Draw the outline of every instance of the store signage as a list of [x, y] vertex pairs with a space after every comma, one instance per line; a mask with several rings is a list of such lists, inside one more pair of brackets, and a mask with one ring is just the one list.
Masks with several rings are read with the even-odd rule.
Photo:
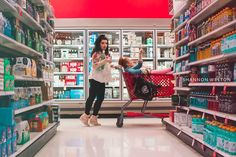
[[105, 0], [101, 1], [97, 0], [71, 0], [67, 1], [63, 0], [51, 0], [52, 5], [54, 8], [56, 17], [59, 18], [170, 18], [170, 16], [168, 10], [168, 0], [118, 0], [120, 1]]

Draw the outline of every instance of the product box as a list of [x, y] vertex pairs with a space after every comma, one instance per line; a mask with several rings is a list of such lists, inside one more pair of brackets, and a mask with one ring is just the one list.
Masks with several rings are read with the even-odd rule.
[[76, 75], [67, 75], [66, 77], [65, 75], [65, 80], [76, 80]]
[[61, 49], [61, 58], [68, 58], [69, 50], [67, 49]]
[[4, 89], [4, 76], [0, 74], [0, 91], [3, 91]]
[[4, 59], [4, 75], [10, 75], [11, 73], [11, 69], [10, 60], [8, 59]]
[[14, 111], [12, 108], [0, 108], [0, 115], [5, 118], [0, 118], [0, 125], [9, 126], [10, 126], [14, 125], [15, 121], [14, 114], [15, 116]]
[[15, 137], [12, 137], [11, 142], [12, 146], [11, 144], [12, 149], [11, 147], [12, 150], [12, 154], [13, 153], [17, 151], [17, 136], [13, 136]]
[[4, 74], [4, 59], [2, 58], [0, 58], [0, 74]]
[[12, 75], [5, 75], [4, 78], [4, 91], [13, 91], [14, 89], [14, 76]]
[[82, 70], [78, 67], [69, 67], [68, 70], [68, 72], [80, 72]]
[[67, 63], [61, 63], [61, 69], [60, 67], [61, 71], [62, 72], [68, 72], [68, 68], [69, 64]]
[[6, 127], [2, 126], [0, 126], [0, 143], [2, 143], [6, 142], [6, 137], [7, 139], [6, 135], [7, 137], [7, 132]]
[[4, 143], [0, 144], [0, 153], [1, 157], [6, 157], [7, 155], [7, 149], [6, 145], [7, 145], [5, 141]]
[[29, 126], [28, 121], [23, 121], [19, 123], [18, 123], [16, 127], [17, 129], [17, 133], [18, 137], [17, 140], [17, 144], [22, 145], [29, 141], [30, 139], [30, 130]]
[[188, 117], [191, 116], [186, 114], [187, 113], [174, 113], [174, 121], [177, 125], [184, 126], [189, 126], [189, 122], [187, 121], [191, 118]]
[[65, 85], [72, 85], [70, 86], [76, 85], [76, 80], [66, 80], [65, 83]]
[[12, 143], [11, 139], [8, 139], [6, 143], [6, 146], [7, 156], [9, 156], [13, 153], [12, 150]]
[[32, 64], [32, 70], [31, 68], [32, 72], [31, 70], [32, 77], [37, 77], [37, 66], [35, 60], [31, 60]]
[[77, 89], [73, 89], [71, 90], [70, 91], [70, 98], [73, 99], [80, 99], [84, 97], [84, 93], [83, 90]]
[[30, 130], [32, 132], [42, 132], [43, 130], [43, 124], [40, 118], [38, 117], [31, 119], [27, 122], [29, 122]]

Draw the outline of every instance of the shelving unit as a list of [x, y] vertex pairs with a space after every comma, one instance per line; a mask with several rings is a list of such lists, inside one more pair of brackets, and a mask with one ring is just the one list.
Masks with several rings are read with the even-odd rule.
[[185, 26], [188, 22], [188, 20], [187, 20], [181, 24], [176, 28], [175, 28], [173, 32], [175, 32], [175, 33]]
[[8, 37], [1, 33], [0, 34], [0, 45], [4, 48], [6, 49], [3, 49], [7, 51], [2, 52], [0, 53], [5, 53], [9, 54], [9, 53], [16, 57], [18, 56], [22, 56], [22, 55], [26, 56], [35, 57], [42, 57], [42, 54], [39, 52], [38, 52], [31, 48], [26, 46], [27, 45], [24, 45]]
[[31, 106], [23, 108], [16, 110], [15, 111], [15, 115], [17, 115], [31, 110], [39, 108], [46, 105], [54, 103], [54, 100], [48, 100], [50, 101], [45, 101], [39, 104], [38, 104]]
[[[50, 54], [52, 53], [50, 49], [52, 46], [46, 39], [50, 39], [51, 32], [53, 32], [53, 28], [49, 28], [50, 25], [45, 23], [46, 25], [46, 29], [42, 28], [40, 21], [37, 21], [21, 7], [13, 1], [9, 2], [8, 0], [0, 0], [0, 10], [4, 15], [7, 14], [9, 18], [15, 18], [24, 24], [23, 27], [25, 27], [25, 25], [31, 29], [32, 33], [38, 32], [35, 36], [39, 34], [43, 37], [42, 41], [45, 47], [46, 51], [44, 52], [39, 52], [23, 44], [13, 39], [7, 36], [0, 32], [0, 57], [3, 58], [26, 57], [37, 61], [41, 64], [45, 64], [46, 66], [53, 65], [53, 62], [44, 58], [44, 57], [51, 58]], [[57, 127], [59, 124], [59, 122], [55, 123], [49, 124], [48, 128], [42, 131], [43, 132], [33, 133], [31, 131], [31, 140], [25, 144], [21, 146], [17, 146], [17, 149], [15, 153], [10, 156], [12, 157], [19, 156], [17, 157], [26, 156], [34, 156], [56, 133]], [[38, 78], [19, 76], [14, 76], [15, 86], [16, 87], [23, 90], [25, 88], [31, 88], [35, 90], [36, 89], [31, 87], [40, 87], [46, 82], [51, 85], [53, 81], [52, 79], [45, 79], [48, 77], [42, 78]], [[34, 111], [37, 114], [45, 110], [42, 106], [54, 104], [54, 100], [50, 100], [48, 101], [43, 101], [42, 103], [15, 110], [9, 106], [10, 110], [14, 111], [15, 118], [18, 118], [18, 116], [23, 116], [24, 118], [26, 113]], [[0, 92], [1, 101], [6, 99], [8, 103], [14, 94], [18, 94], [16, 89], [15, 91], [9, 91]], [[43, 0], [31, 0], [33, 4], [35, 4], [38, 6], [46, 6], [47, 2]], [[46, 97], [45, 93], [41, 93], [42, 98], [45, 100], [50, 99], [50, 93]], [[42, 74], [46, 74], [50, 75], [49, 72], [45, 70]], [[19, 94], [19, 98], [22, 98], [22, 94]], [[23, 35], [27, 34], [21, 30]], [[36, 65], [38, 71], [40, 66]], [[14, 129], [14, 126], [8, 126]], [[25, 117], [24, 120], [28, 120]], [[13, 28], [12, 26], [12, 31], [14, 31]], [[8, 76], [7, 72], [5, 75]], [[3, 107], [8, 107], [7, 105]], [[9, 116], [4, 117], [8, 118]]]
[[84, 74], [83, 72], [54, 72], [54, 75], [71, 75]]
[[54, 58], [54, 60], [53, 58], [54, 62], [62, 62], [75, 61], [82, 61], [85, 59], [83, 58]]
[[[211, 146], [203, 141], [203, 135], [196, 134], [192, 133], [192, 129], [188, 127], [184, 126], [179, 126], [168, 119], [164, 119], [164, 122], [166, 125], [167, 130], [186, 143], [204, 156], [215, 156], [234, 157], [222, 151]], [[181, 98], [185, 99], [185, 97], [197, 98], [201, 98], [208, 99], [214, 101], [219, 101], [220, 97], [218, 95], [214, 96], [207, 96], [209, 95], [189, 93], [191, 91], [197, 92], [202, 90], [204, 92], [206, 87], [207, 91], [212, 89], [212, 92], [217, 89], [217, 92], [221, 92], [224, 86], [224, 91], [234, 89], [231, 87], [236, 87], [236, 82], [203, 82], [201, 83], [189, 83], [187, 87], [180, 88], [175, 86], [176, 94], [182, 96]], [[178, 48], [184, 44], [188, 44], [190, 49], [195, 47], [210, 40], [213, 40], [221, 37], [231, 31], [235, 30], [236, 19], [234, 20], [207, 34], [206, 34], [192, 41], [188, 41], [187, 37], [176, 43], [174, 47]], [[229, 4], [233, 4], [233, 0], [215, 0], [210, 4], [202, 9], [199, 13], [187, 21], [189, 22], [185, 23], [197, 26], [206, 19], [213, 16], [216, 14]], [[228, 120], [236, 121], [236, 115], [200, 108], [191, 106], [192, 100], [191, 103], [187, 102], [188, 106], [181, 106], [185, 104], [181, 104], [176, 107], [177, 111], [185, 112], [187, 114], [197, 114], [196, 111], [201, 113], [203, 118], [207, 113], [212, 118], [220, 121], [224, 118], [226, 125]], [[230, 62], [235, 62], [234, 58], [236, 57], [236, 53], [232, 52], [224, 55], [222, 51], [222, 55], [214, 56], [213, 57], [188, 63], [184, 66], [187, 66], [186, 69], [190, 69], [193, 67], [199, 67], [205, 65], [214, 65], [223, 61]], [[174, 74], [176, 76], [187, 75], [191, 74], [191, 71], [184, 71], [182, 72], [178, 72]], [[185, 55], [177, 58], [174, 60], [177, 61], [185, 59], [189, 59], [190, 55], [189, 53]], [[184, 24], [176, 28], [177, 32]], [[178, 12], [175, 18], [182, 14]], [[195, 112], [189, 112], [194, 110]], [[234, 123], [231, 124], [234, 125]]]

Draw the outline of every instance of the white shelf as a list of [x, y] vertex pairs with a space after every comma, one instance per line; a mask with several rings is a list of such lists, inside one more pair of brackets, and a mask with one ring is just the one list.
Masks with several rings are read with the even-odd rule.
[[38, 78], [28, 77], [24, 77], [15, 75], [15, 80], [18, 81], [39, 81], [43, 82], [44, 81], [43, 78]]
[[191, 73], [191, 71], [186, 71], [182, 72], [174, 73], [173, 75], [177, 76], [180, 75], [186, 75]]
[[236, 82], [210, 82], [206, 83], [189, 83], [189, 86], [194, 86], [192, 87], [197, 86], [225, 86], [232, 87], [236, 87]]
[[[109, 45], [109, 47], [120, 47], [120, 45]], [[94, 47], [96, 45], [89, 45], [89, 47]]]
[[15, 54], [14, 52], [15, 55], [13, 56], [21, 56], [22, 54], [25, 55], [33, 57], [40, 56], [38, 57], [42, 57], [42, 54], [29, 47], [27, 47], [27, 46], [20, 43], [8, 37], [1, 33], [0, 34], [0, 43], [1, 47], [4, 47], [11, 50], [12, 51], [16, 52], [20, 51], [18, 55], [18, 53]]
[[74, 75], [81, 74], [85, 74], [82, 72], [54, 72], [54, 75], [65, 75], [70, 74]]
[[9, 157], [15, 157], [21, 153], [36, 141], [43, 135], [52, 128], [57, 125], [59, 124], [57, 123], [49, 123], [48, 127], [41, 132], [30, 132], [30, 141], [29, 141], [23, 145], [17, 145], [17, 152], [16, 152]]
[[190, 91], [192, 89], [188, 87], [174, 87], [174, 90], [181, 91]]
[[191, 110], [198, 111], [200, 112], [209, 114], [214, 116], [214, 115], [219, 117], [226, 118], [230, 120], [236, 121], [236, 114], [229, 114], [221, 112], [214, 111], [206, 109], [204, 109], [196, 107], [191, 106], [189, 107], [182, 106], [178, 106], [176, 107], [187, 111]]
[[39, 104], [27, 107], [16, 110], [15, 111], [15, 115], [17, 115], [31, 110], [42, 107], [42, 106], [50, 104], [54, 102], [54, 100], [48, 100], [50, 101], [41, 102], [43, 103]]
[[44, 19], [41, 19], [41, 23], [46, 26], [46, 29], [51, 32], [54, 32], [54, 30], [50, 24]]
[[126, 45], [122, 46], [125, 48], [130, 47], [140, 48], [141, 47], [153, 47], [153, 45], [148, 45], [145, 44], [141, 45]]
[[228, 59], [236, 57], [236, 52], [233, 53], [227, 54], [226, 54], [219, 55], [209, 58], [193, 62], [189, 63], [188, 66], [199, 65], [209, 64], [212, 63], [220, 61], [227, 59]]
[[179, 41], [175, 44], [175, 47], [181, 46], [188, 42], [189, 41], [189, 37], [188, 36]]
[[194, 23], [194, 24], [198, 23], [202, 21], [213, 14], [214, 13], [225, 6], [227, 4], [232, 1], [234, 0], [214, 0], [212, 3], [202, 10], [196, 15], [189, 20], [189, 23]]
[[173, 59], [171, 58], [157, 58], [158, 61], [173, 61]]
[[190, 53], [188, 53], [186, 54], [181, 56], [174, 59], [174, 61], [181, 60], [189, 57], [190, 55]]
[[225, 157], [236, 157], [231, 155], [230, 155], [209, 145], [203, 141], [203, 135], [199, 134], [196, 134], [192, 133], [192, 132], [191, 128], [190, 128], [186, 126], [181, 126], [177, 125], [169, 120], [170, 119], [165, 118], [164, 121], [169, 124], [173, 126], [179, 130], [192, 138], [197, 141], [201, 143], [212, 150]]
[[63, 86], [54, 86], [54, 88], [84, 88], [84, 86], [78, 85], [67, 85]]
[[54, 48], [75, 48], [84, 47], [84, 45], [53, 45]]
[[14, 95], [14, 91], [0, 91], [0, 96], [5, 96]]
[[234, 30], [235, 28], [236, 20], [234, 20], [230, 22], [211, 32], [204, 35], [199, 38], [195, 39], [197, 40], [192, 41], [187, 45], [189, 46], [194, 46], [209, 40], [212, 39], [220, 37], [225, 34], [229, 32]]
[[54, 58], [54, 62], [61, 62], [74, 61], [82, 61], [85, 59], [83, 58]]
[[44, 39], [42, 39], [43, 43], [47, 44], [45, 45], [51, 48], [52, 47], [53, 47], [51, 43]]
[[185, 26], [188, 22], [188, 20], [187, 20], [178, 26], [177, 25], [177, 29], [176, 27], [173, 32], [175, 33]]
[[157, 48], [173, 48], [173, 45], [157, 45]]

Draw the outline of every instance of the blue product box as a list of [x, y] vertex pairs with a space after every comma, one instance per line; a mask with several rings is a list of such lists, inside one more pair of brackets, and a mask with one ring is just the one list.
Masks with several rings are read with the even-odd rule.
[[64, 93], [65, 99], [70, 99], [70, 91], [65, 91], [65, 95]]
[[80, 90], [70, 90], [70, 98], [73, 99], [80, 99]]
[[7, 142], [5, 142], [1, 144], [1, 157], [6, 157], [7, 156], [6, 143]]
[[17, 151], [17, 136], [13, 136], [15, 137], [12, 137], [11, 145], [12, 149], [11, 147], [12, 150], [12, 154], [13, 153]]
[[2, 143], [6, 142], [7, 135], [6, 131], [7, 133], [6, 128], [7, 127], [1, 126], [0, 126], [0, 143]]
[[0, 125], [9, 126], [15, 125], [14, 124], [15, 121], [14, 116], [14, 110], [11, 108], [0, 108], [0, 115], [5, 118], [0, 118]]
[[8, 139], [6, 143], [6, 150], [7, 156], [10, 156], [12, 153], [12, 139]]
[[17, 132], [16, 123], [12, 126], [11, 125], [11, 129], [12, 137], [13, 137], [17, 136]]

